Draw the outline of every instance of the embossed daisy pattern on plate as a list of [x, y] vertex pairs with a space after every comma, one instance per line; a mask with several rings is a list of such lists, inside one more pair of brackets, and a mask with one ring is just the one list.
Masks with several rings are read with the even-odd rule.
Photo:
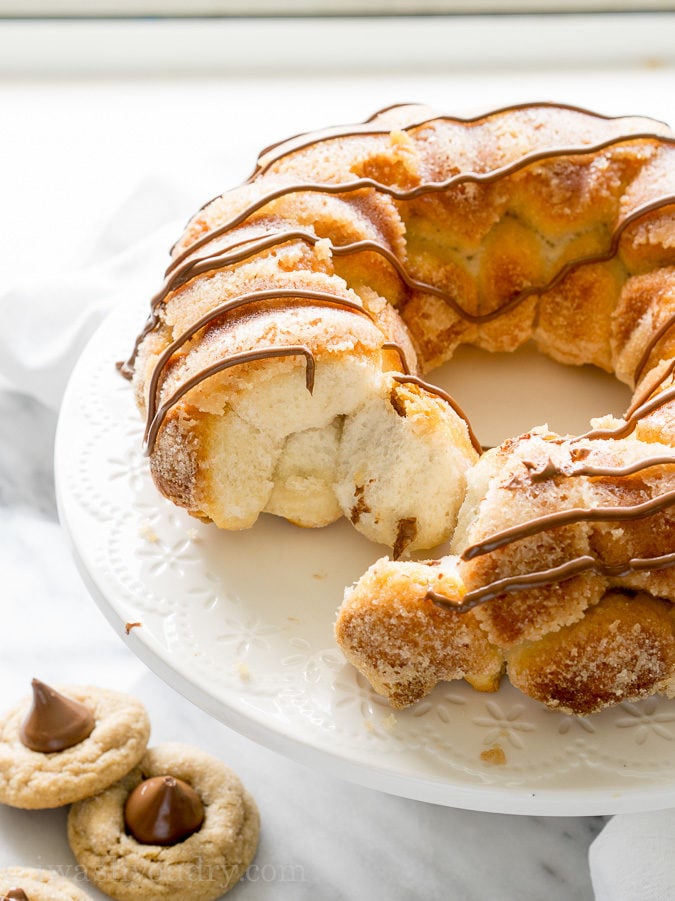
[[669, 742], [675, 741], [675, 711], [671, 710], [663, 711], [658, 710], [658, 702], [656, 698], [648, 698], [640, 705], [628, 702], [622, 702], [619, 706], [629, 715], [616, 719], [615, 724], [618, 728], [632, 729], [635, 743], [642, 746], [649, 738], [660, 739]]
[[353, 747], [371, 747], [377, 743], [380, 754], [396, 754], [408, 752], [412, 749], [418, 750], [423, 748], [425, 729], [410, 729], [408, 722], [409, 711], [393, 710], [385, 699], [374, 691], [364, 676], [347, 663], [341, 655], [341, 664], [332, 681], [331, 692], [324, 697], [337, 728], [344, 734], [350, 734]]
[[223, 621], [225, 631], [215, 636], [215, 640], [229, 647], [232, 652], [239, 658], [244, 658], [250, 655], [252, 651], [267, 653], [271, 651], [270, 638], [281, 630], [280, 626], [263, 622], [259, 617], [251, 616], [244, 616], [240, 618], [226, 614]]
[[[269, 746], [368, 785], [435, 802], [484, 810], [570, 814], [606, 813], [675, 804], [675, 702], [660, 697], [618, 706], [591, 717], [569, 717], [531, 702], [505, 681], [496, 694], [480, 694], [464, 683], [443, 684], [412, 708], [395, 712], [345, 660], [333, 640], [333, 621], [345, 586], [353, 583], [384, 550], [365, 542], [344, 521], [322, 530], [301, 530], [265, 515], [246, 533], [225, 533], [195, 520], [163, 499], [154, 488], [141, 446], [142, 428], [130, 387], [115, 370], [115, 361], [126, 356], [144, 309], [119, 309], [102, 327], [83, 354], [66, 393], [57, 437], [56, 474], [60, 511], [79, 564], [98, 604], [133, 650], [172, 685], [225, 722]], [[138, 621], [144, 625], [125, 634], [124, 623]]]
[[[129, 447], [121, 455], [111, 455], [109, 459], [110, 479], [113, 481], [118, 479], [128, 481], [133, 492], [139, 492], [144, 486], [148, 477], [148, 463], [139, 452], [137, 448]], [[135, 435], [140, 439], [140, 429]]]
[[449, 691], [444, 687], [442, 691], [442, 697], [434, 703], [428, 699], [423, 699], [411, 708], [411, 716], [418, 720], [428, 716], [430, 714], [440, 722], [446, 725], [451, 724], [456, 715], [458, 706], [462, 706], [466, 704], [466, 699], [456, 692]]
[[558, 718], [558, 734], [563, 735], [567, 735], [570, 731], [579, 730], [587, 734], [595, 734], [596, 728], [590, 717], [575, 716], [557, 713], [555, 710], [550, 712]]
[[473, 722], [478, 727], [487, 729], [484, 740], [487, 744], [504, 738], [514, 748], [521, 750], [525, 747], [524, 736], [536, 730], [534, 724], [523, 718], [527, 705], [519, 703], [504, 709], [497, 701], [487, 701], [485, 706], [487, 715], [474, 717]]

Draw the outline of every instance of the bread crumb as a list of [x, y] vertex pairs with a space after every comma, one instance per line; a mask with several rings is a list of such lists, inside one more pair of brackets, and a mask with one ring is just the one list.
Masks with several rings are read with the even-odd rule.
[[251, 673], [249, 668], [247, 664], [242, 661], [237, 661], [237, 672], [241, 680], [245, 682], [249, 681], [251, 678]]
[[504, 750], [499, 746], [495, 746], [491, 748], [484, 750], [480, 755], [481, 760], [486, 764], [492, 766], [501, 766], [506, 764], [507, 760]]
[[393, 713], [391, 713], [382, 719], [381, 723], [382, 727], [388, 731], [393, 730], [397, 723], [397, 719]]
[[192, 529], [187, 530], [186, 534], [188, 539], [192, 541], [196, 541], [199, 536], [198, 530], [194, 528], [190, 528]]
[[125, 631], [126, 635], [129, 635], [133, 628], [137, 628], [142, 626], [142, 624], [139, 620], [134, 622], [129, 622], [125, 623]]
[[368, 732], [373, 732], [375, 731], [375, 727], [371, 719], [365, 719], [364, 722], [365, 727]]
[[144, 520], [139, 527], [138, 533], [141, 538], [151, 543], [155, 543], [159, 540], [156, 533], [148, 521]]
[[332, 259], [332, 246], [330, 240], [323, 238], [316, 242], [315, 247], [315, 252], [317, 259], [325, 263], [330, 263]]

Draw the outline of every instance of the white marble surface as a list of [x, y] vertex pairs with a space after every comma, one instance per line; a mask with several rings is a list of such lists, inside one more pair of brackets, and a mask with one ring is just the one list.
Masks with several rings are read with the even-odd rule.
[[[153, 724], [153, 742], [184, 739], [218, 755], [239, 773], [262, 810], [262, 835], [255, 867], [229, 897], [236, 899], [392, 899], [428, 898], [572, 901], [593, 899], [586, 850], [605, 818], [535, 818], [467, 812], [387, 796], [310, 771], [244, 739], [213, 720], [165, 686], [133, 656], [105, 622], [79, 580], [57, 521], [51, 465], [56, 414], [19, 391], [0, 384], [0, 575], [2, 579], [0, 645], [0, 707], [6, 708], [25, 692], [34, 674], [48, 682], [86, 682], [126, 689], [146, 702]], [[675, 73], [670, 63], [607, 67], [524, 69], [516, 61], [506, 69], [457, 71], [449, 58], [447, 67], [361, 74], [302, 72], [246, 76], [115, 78], [49, 80], [28, 74], [0, 79], [0, 103], [3, 113], [0, 244], [6, 251], [1, 268], [4, 287], [28, 276], [37, 278], [72, 267], [82, 242], [88, 243], [113, 211], [148, 170], [171, 169], [179, 174], [183, 190], [167, 205], [167, 213], [186, 208], [246, 175], [255, 149], [280, 136], [328, 122], [353, 120], [400, 99], [419, 99], [461, 113], [521, 100], [554, 99], [595, 107], [609, 113], [641, 111], [674, 121]], [[78, 875], [64, 835], [65, 811], [23, 812], [0, 807], [0, 865], [52, 866], [73, 877]], [[200, 165], [206, 158], [224, 171], [221, 183], [211, 185], [214, 167]]]

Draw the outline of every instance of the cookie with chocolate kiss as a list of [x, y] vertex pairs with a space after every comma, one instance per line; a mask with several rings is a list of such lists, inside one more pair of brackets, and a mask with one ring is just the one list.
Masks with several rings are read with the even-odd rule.
[[150, 732], [149, 718], [141, 702], [126, 694], [96, 687], [67, 687], [56, 689], [34, 678], [32, 696], [25, 699], [0, 719], [0, 803], [27, 809], [52, 808], [72, 803], [95, 794], [119, 779], [135, 767], [145, 752]]
[[234, 772], [218, 759], [197, 749], [178, 743], [167, 743], [147, 751], [138, 767], [117, 783], [95, 797], [73, 805], [68, 816], [68, 836], [71, 849], [90, 881], [117, 901], [156, 901], [179, 898], [189, 901], [213, 901], [237, 884], [255, 856], [259, 832], [259, 814], [255, 803]]

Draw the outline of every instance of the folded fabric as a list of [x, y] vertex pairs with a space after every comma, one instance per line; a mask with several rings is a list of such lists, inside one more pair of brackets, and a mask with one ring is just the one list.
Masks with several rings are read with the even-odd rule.
[[675, 897], [675, 809], [643, 813], [617, 815], [607, 825], [590, 847], [589, 858], [595, 901], [673, 901]]
[[167, 249], [179, 233], [189, 210], [193, 208], [194, 198], [188, 190], [156, 177], [143, 180], [96, 237], [88, 251], [80, 254], [78, 266], [51, 280], [26, 279], [7, 287], [0, 295], [0, 318], [4, 325], [0, 333], [0, 376], [13, 387], [56, 409], [59, 405], [71, 370], [85, 344], [105, 315], [120, 301], [133, 295], [148, 298], [157, 290], [160, 275], [168, 260]]

